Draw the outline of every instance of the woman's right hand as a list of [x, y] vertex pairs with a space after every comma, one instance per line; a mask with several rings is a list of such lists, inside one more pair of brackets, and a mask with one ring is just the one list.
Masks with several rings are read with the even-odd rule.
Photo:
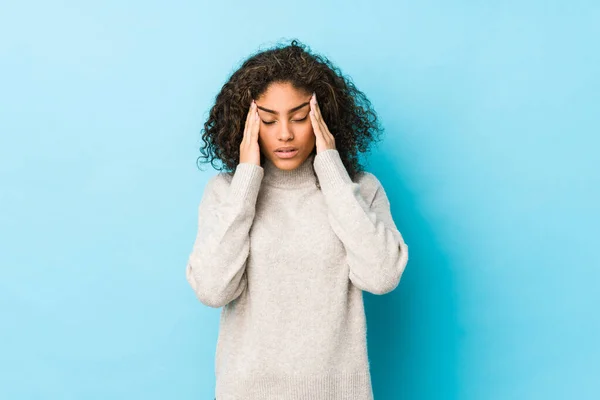
[[260, 121], [255, 101], [253, 100], [247, 115], [243, 137], [240, 147], [240, 163], [252, 163], [261, 166], [261, 158], [260, 147], [258, 143], [258, 137], [260, 125]]

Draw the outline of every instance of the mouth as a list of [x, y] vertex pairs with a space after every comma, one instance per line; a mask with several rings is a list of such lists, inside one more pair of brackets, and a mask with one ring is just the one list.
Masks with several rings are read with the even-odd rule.
[[286, 147], [284, 148], [276, 149], [274, 153], [280, 158], [285, 158], [283, 159], [291, 158], [298, 154], [299, 150], [296, 148], [290, 147]]

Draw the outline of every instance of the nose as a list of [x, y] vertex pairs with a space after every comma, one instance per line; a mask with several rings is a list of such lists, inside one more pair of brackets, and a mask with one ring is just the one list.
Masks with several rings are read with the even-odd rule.
[[294, 138], [293, 134], [290, 128], [288, 123], [284, 122], [280, 125], [282, 127], [281, 128], [278, 134], [280, 140], [289, 140]]

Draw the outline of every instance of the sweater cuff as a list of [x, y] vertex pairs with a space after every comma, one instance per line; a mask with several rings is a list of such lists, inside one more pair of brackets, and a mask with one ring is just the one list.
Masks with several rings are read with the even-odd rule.
[[339, 153], [337, 149], [327, 149], [316, 154], [314, 161], [314, 169], [318, 176], [320, 186], [325, 190], [336, 187], [343, 184], [351, 183], [353, 182], [348, 173], [342, 161]]
[[248, 200], [256, 200], [261, 184], [262, 179], [264, 175], [264, 168], [252, 163], [239, 163], [236, 167], [230, 186], [230, 194], [233, 201]]

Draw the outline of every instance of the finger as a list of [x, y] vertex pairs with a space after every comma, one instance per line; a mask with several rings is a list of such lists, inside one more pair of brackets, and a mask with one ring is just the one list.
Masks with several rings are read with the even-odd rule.
[[332, 134], [330, 133], [328, 128], [324, 120], [321, 118], [319, 122], [320, 122], [322, 131], [324, 135], [324, 137], [328, 138], [329, 141], [332, 137]]
[[315, 120], [316, 120], [318, 125], [321, 132], [321, 136], [325, 139], [331, 136], [332, 135], [328, 134], [328, 129], [322, 116], [320, 108], [316, 100], [316, 97], [313, 97], [314, 110]]
[[318, 103], [316, 100], [316, 95], [313, 95], [313, 99], [316, 119], [320, 127], [323, 137], [327, 139], [327, 140], [331, 140], [333, 139], [333, 135], [329, 132], [329, 130], [322, 116], [320, 108]]
[[311, 108], [314, 108], [315, 112], [315, 116], [317, 117], [317, 120], [321, 120], [322, 118], [322, 116], [320, 108], [316, 98], [316, 94], [314, 94], [312, 99], [311, 100]]
[[320, 110], [317, 103], [315, 101], [314, 104], [314, 109], [312, 109], [313, 117], [322, 137], [323, 137], [324, 139], [327, 134], [328, 129], [324, 121], [320, 115]]
[[248, 111], [245, 121], [245, 124], [243, 132], [242, 142], [244, 142], [244, 141], [246, 137], [246, 133], [248, 128], [249, 122], [250, 117], [252, 108], [252, 104], [251, 104]]
[[314, 109], [311, 109], [310, 114], [311, 121], [315, 135], [316, 136], [319, 138], [322, 138], [322, 134], [321, 127], [318, 121], [314, 112]]
[[249, 135], [249, 128], [250, 128], [253, 117], [253, 112], [255, 112], [255, 105], [254, 100], [253, 100], [250, 105], [245, 123], [244, 131], [243, 135], [243, 139], [247, 139]]
[[256, 106], [254, 100], [253, 100], [250, 105], [246, 120], [245, 132], [248, 133], [252, 123], [255, 110], [256, 110]]
[[251, 128], [250, 137], [251, 141], [254, 142], [258, 141], [258, 135], [260, 128], [260, 118], [257, 110], [255, 110], [254, 113], [252, 120], [253, 120]]
[[315, 100], [315, 95], [313, 94], [309, 103], [310, 105], [310, 110], [309, 115], [310, 113], [311, 122], [313, 126], [313, 129], [316, 133], [318, 130], [320, 135], [320, 130], [321, 128], [319, 122], [318, 124], [317, 111], [317, 106]]

